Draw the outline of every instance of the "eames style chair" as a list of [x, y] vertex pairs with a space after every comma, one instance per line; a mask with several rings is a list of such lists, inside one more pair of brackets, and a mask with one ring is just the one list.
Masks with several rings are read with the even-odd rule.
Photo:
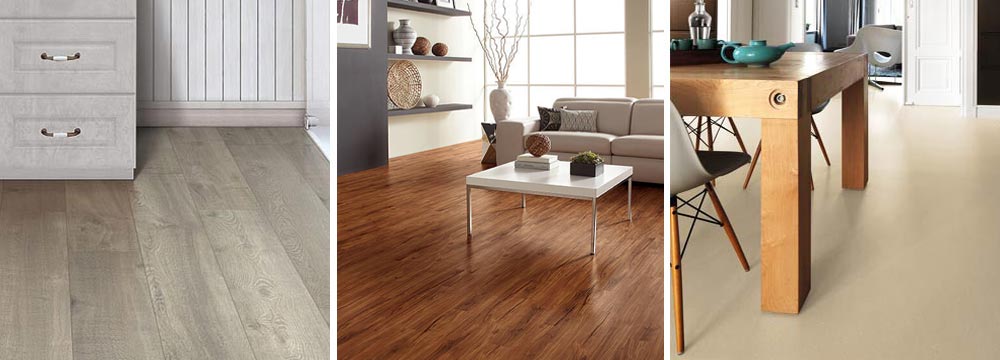
[[[876, 26], [865, 26], [858, 30], [855, 42], [848, 47], [834, 51], [837, 52], [867, 54], [870, 66], [875, 68], [888, 69], [893, 67], [901, 63], [903, 55], [902, 34], [901, 30], [892, 29]], [[875, 80], [869, 79], [869, 85], [881, 90], [885, 89]]]
[[[747, 153], [724, 151], [697, 151], [691, 143], [684, 121], [676, 108], [671, 104], [670, 121], [670, 190], [671, 264], [673, 299], [677, 351], [680, 355], [684, 350], [683, 299], [682, 292], [681, 260], [696, 223], [700, 221], [722, 226], [726, 233], [744, 271], [749, 271], [749, 266], [731, 223], [715, 191], [712, 181], [736, 170], [751, 161]], [[680, 243], [679, 220], [680, 216], [692, 219], [683, 247]], [[718, 217], [714, 217], [701, 210], [706, 196], [711, 199]], [[680, 198], [680, 194], [700, 187], [704, 187], [698, 194], [689, 199]], [[686, 207], [693, 209], [694, 213], [688, 214], [679, 212]]]

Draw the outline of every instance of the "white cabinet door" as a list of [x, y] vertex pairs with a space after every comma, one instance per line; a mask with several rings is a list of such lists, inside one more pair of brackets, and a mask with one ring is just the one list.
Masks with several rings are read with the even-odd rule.
[[908, 0], [906, 59], [904, 63], [906, 88], [908, 102], [916, 105], [961, 106], [962, 71], [961, 66], [963, 48], [960, 35], [962, 27], [960, 23], [961, 9], [961, 1], [923, 0]]

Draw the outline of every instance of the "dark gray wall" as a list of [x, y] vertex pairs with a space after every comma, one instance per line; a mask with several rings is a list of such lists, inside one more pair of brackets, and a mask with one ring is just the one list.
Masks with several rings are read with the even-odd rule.
[[371, 47], [367, 49], [359, 49], [337, 48], [338, 59], [337, 138], [338, 175], [345, 174], [386, 165], [388, 161], [388, 125], [386, 96], [387, 42], [387, 17], [386, 0], [372, 0], [371, 5]]

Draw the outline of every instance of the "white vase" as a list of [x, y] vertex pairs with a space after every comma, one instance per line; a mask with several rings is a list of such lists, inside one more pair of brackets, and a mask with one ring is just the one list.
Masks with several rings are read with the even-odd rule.
[[415, 42], [417, 37], [417, 33], [415, 29], [410, 26], [410, 19], [399, 19], [399, 26], [393, 33], [393, 39], [396, 44], [402, 46], [403, 54], [413, 54], [411, 49]]
[[498, 121], [509, 119], [511, 104], [511, 97], [509, 91], [504, 87], [504, 83], [498, 81], [498, 88], [491, 91], [490, 94], [490, 102], [491, 110], [493, 114], [495, 122], [500, 122]]

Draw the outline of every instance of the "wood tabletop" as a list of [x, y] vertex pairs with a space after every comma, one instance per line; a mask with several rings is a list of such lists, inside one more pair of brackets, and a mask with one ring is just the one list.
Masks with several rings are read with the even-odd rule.
[[672, 80], [688, 79], [745, 80], [797, 81], [809, 78], [830, 69], [839, 67], [853, 61], [866, 61], [865, 54], [788, 52], [768, 67], [756, 68], [726, 63], [670, 67], [670, 75]]
[[768, 67], [758, 68], [728, 64], [713, 64], [671, 67], [671, 99], [682, 115], [700, 115], [784, 119], [799, 119], [798, 102], [803, 100], [802, 107], [810, 111], [820, 104], [867, 76], [867, 59], [865, 54], [825, 53], [806, 53], [796, 52], [786, 54]]

